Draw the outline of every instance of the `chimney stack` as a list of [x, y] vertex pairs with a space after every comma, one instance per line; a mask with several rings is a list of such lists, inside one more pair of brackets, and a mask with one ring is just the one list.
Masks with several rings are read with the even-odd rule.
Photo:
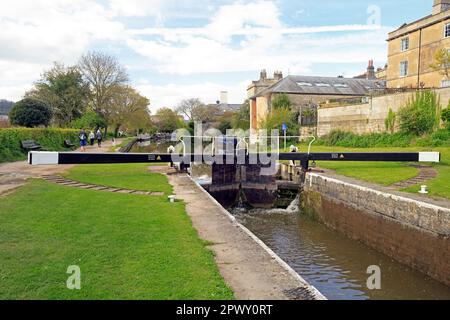
[[220, 103], [223, 104], [228, 104], [228, 92], [226, 91], [222, 91], [220, 94]]
[[283, 73], [280, 71], [275, 71], [274, 74], [274, 78], [277, 82], [278, 81], [283, 79]]
[[267, 73], [265, 69], [263, 69], [260, 74], [260, 80], [266, 80], [267, 78]]
[[433, 8], [432, 12], [434, 16], [435, 15], [447, 10], [450, 9], [450, 0], [434, 0]]
[[369, 80], [377, 79], [376, 78], [374, 64], [373, 60], [369, 60], [369, 62], [367, 70], [367, 74], [366, 78]]

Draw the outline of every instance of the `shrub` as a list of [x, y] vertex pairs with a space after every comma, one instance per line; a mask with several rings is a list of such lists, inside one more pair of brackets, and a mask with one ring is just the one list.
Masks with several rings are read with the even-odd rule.
[[395, 130], [396, 120], [396, 115], [390, 107], [387, 118], [385, 119], [385, 123], [386, 131], [391, 132], [389, 133], [393, 134]]
[[450, 129], [450, 107], [445, 108], [447, 109], [442, 110], [441, 114], [441, 118], [442, 120], [445, 124], [448, 129]]
[[271, 130], [275, 129], [279, 129], [281, 136], [281, 132], [283, 123], [287, 125], [288, 129], [287, 134], [290, 135], [298, 135], [298, 128], [299, 130], [298, 124], [295, 120], [296, 116], [296, 113], [292, 113], [289, 109], [283, 108], [279, 108], [281, 109], [276, 109], [271, 112], [261, 124], [262, 128], [267, 130], [267, 134], [269, 135], [271, 134]]
[[400, 109], [399, 113], [400, 127], [404, 133], [411, 134], [418, 136], [431, 132], [439, 127], [440, 102], [435, 92], [429, 91], [417, 92], [416, 94], [404, 107]]
[[401, 133], [390, 134], [386, 133], [378, 133], [359, 135], [353, 133], [336, 130], [318, 140], [316, 144], [322, 145], [360, 148], [383, 147], [406, 147], [410, 145], [412, 140], [412, 136], [407, 134]]
[[10, 122], [14, 125], [23, 126], [29, 128], [41, 126], [48, 126], [52, 118], [52, 112], [50, 108], [44, 103], [38, 100], [30, 98], [26, 98], [14, 104], [14, 105], [9, 114]]
[[17, 128], [10, 128], [6, 129], [0, 129], [0, 162], [14, 161], [24, 159], [26, 160], [27, 152], [21, 148], [21, 140], [34, 140], [41, 144], [44, 150], [55, 151], [67, 150], [63, 144], [64, 140], [68, 139], [75, 143], [78, 141], [78, 130], [66, 129], [39, 129]]
[[286, 109], [290, 110], [292, 107], [292, 103], [288, 95], [283, 93], [284, 94], [277, 94], [272, 102], [272, 106], [274, 110], [279, 109]]
[[424, 147], [433, 147], [446, 146], [450, 146], [450, 131], [444, 129], [440, 129], [433, 133], [422, 137], [418, 139], [417, 138], [416, 145]]

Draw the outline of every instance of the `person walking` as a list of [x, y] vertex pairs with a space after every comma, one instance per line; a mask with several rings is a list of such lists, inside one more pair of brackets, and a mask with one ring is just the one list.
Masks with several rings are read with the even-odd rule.
[[90, 145], [93, 146], [94, 144], [95, 139], [95, 135], [93, 131], [91, 130], [89, 135]]
[[99, 128], [96, 133], [97, 143], [98, 141], [98, 147], [101, 148], [102, 140], [102, 134], [100, 128]]
[[87, 144], [87, 137], [86, 133], [84, 129], [82, 129], [79, 134], [80, 147], [81, 151], [81, 152], [85, 152], [85, 148]]

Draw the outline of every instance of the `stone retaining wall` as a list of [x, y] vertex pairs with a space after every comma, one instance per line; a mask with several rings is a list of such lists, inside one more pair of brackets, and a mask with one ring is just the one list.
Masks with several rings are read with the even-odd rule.
[[364, 243], [370, 247], [391, 257], [396, 260], [428, 275], [445, 284], [450, 286], [450, 210], [427, 203], [387, 193], [316, 174], [308, 174], [306, 178], [302, 204], [304, 212], [315, 216], [327, 226], [344, 234], [350, 238]]
[[[415, 92], [406, 92], [374, 97], [369, 99], [369, 103], [363, 104], [333, 107], [322, 107], [318, 109], [317, 135], [320, 137], [328, 134], [333, 130], [338, 130], [352, 132], [358, 134], [375, 133], [386, 132], [385, 121], [391, 108], [396, 113], [414, 96]], [[435, 89], [436, 94], [439, 96], [442, 107], [444, 108], [448, 105], [450, 97], [450, 88]]]

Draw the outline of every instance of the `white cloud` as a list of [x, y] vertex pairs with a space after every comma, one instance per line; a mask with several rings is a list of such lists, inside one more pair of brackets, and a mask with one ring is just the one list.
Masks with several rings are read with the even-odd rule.
[[163, 2], [162, 0], [109, 0], [109, 4], [112, 11], [115, 15], [124, 16], [151, 16], [156, 15], [160, 12], [160, 8]]
[[55, 1], [43, 0], [26, 1], [22, 0], [7, 1], [1, 0], [0, 5], [0, 42], [2, 46], [0, 53], [0, 58], [36, 61], [69, 60], [82, 53], [92, 41], [102, 39], [117, 40], [125, 36], [125, 29], [122, 24], [111, 20], [107, 11], [93, 0], [59, 0]]
[[[182, 75], [233, 72], [254, 72], [263, 68], [293, 73], [311, 74], [315, 64], [334, 63], [352, 63], [365, 62], [370, 59], [384, 61], [386, 52], [385, 40], [387, 29], [366, 25], [321, 26], [309, 27], [290, 27], [283, 24], [277, 1], [237, 1], [232, 4], [218, 6], [211, 1], [207, 6], [198, 3], [172, 2], [172, 6], [161, 0], [1, 0], [0, 5], [0, 82], [0, 96], [19, 99], [45, 69], [49, 68], [54, 60], [70, 64], [75, 63], [80, 55], [93, 47], [100, 46], [108, 53], [128, 58], [130, 49], [142, 56], [126, 63], [139, 66], [137, 73], [142, 74], [144, 65], [150, 66], [150, 74], [155, 75], [155, 71], [165, 75], [163, 80], [173, 84], [162, 85], [142, 83], [138, 85], [157, 107], [168, 105], [172, 106], [184, 98], [198, 96], [207, 102], [214, 102], [220, 90], [230, 90], [230, 101], [239, 102], [245, 98], [245, 89], [248, 82], [241, 82], [241, 78], [236, 85], [229, 87], [206, 80], [190, 85], [178, 85], [175, 77], [171, 79], [170, 75]], [[166, 17], [182, 14], [192, 16], [201, 10], [203, 16], [195, 21], [195, 25], [207, 18], [203, 26], [192, 28], [164, 28]], [[159, 28], [129, 30], [125, 24], [130, 19], [120, 20], [124, 16], [153, 16], [152, 22]], [[166, 12], [166, 8], [171, 8], [177, 12]], [[197, 8], [190, 12], [185, 8]]]
[[[247, 4], [239, 3], [222, 6], [204, 27], [196, 28], [159, 28], [135, 30], [130, 31], [131, 38], [126, 41], [129, 47], [154, 63], [156, 71], [162, 73], [186, 75], [198, 73], [237, 72], [254, 71], [262, 68], [277, 69], [299, 73], [309, 73], [313, 64], [318, 63], [358, 63], [372, 59], [384, 61], [386, 49], [385, 38], [388, 29], [373, 25], [344, 25], [288, 28], [284, 26], [280, 19], [280, 13], [274, 1], [256, 1]], [[145, 34], [147, 38], [141, 38]]]
[[60, 61], [69, 64], [75, 63], [81, 54], [85, 52], [94, 41], [120, 41], [126, 37], [125, 27], [120, 22], [114, 21], [108, 10], [94, 0], [1, 0], [0, 5], [0, 41], [1, 45], [0, 56], [0, 91], [3, 97], [18, 99], [25, 93], [13, 88], [29, 88], [37, 80], [44, 69], [49, 68], [54, 61]]
[[231, 40], [231, 36], [243, 29], [258, 27], [267, 27], [271, 29], [277, 29], [281, 28], [280, 13], [274, 2], [270, 1], [260, 1], [246, 4], [237, 3], [230, 5], [226, 5], [219, 8], [218, 12], [212, 17], [210, 24], [205, 27], [206, 32], [215, 40], [227, 43]]

